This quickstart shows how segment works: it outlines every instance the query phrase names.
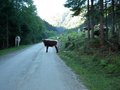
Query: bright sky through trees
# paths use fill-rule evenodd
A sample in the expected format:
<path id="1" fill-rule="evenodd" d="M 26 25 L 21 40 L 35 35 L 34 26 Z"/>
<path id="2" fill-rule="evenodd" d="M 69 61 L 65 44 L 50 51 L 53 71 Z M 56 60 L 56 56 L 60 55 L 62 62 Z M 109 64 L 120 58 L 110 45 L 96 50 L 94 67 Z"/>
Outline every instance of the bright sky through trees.
<path id="1" fill-rule="evenodd" d="M 64 7 L 64 2 L 65 4 L 66 0 L 34 0 L 34 4 L 36 5 L 38 14 L 41 18 L 49 22 L 51 22 L 53 17 L 55 16 L 59 16 L 64 15 L 62 14 L 68 10 L 68 9 Z"/>

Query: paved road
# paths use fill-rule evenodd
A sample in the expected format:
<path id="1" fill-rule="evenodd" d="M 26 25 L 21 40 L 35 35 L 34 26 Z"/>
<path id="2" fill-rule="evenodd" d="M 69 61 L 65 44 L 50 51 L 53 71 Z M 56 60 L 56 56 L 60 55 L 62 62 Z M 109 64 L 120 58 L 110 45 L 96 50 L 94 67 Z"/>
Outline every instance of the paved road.
<path id="1" fill-rule="evenodd" d="M 71 69 L 67 67 L 64 63 L 55 52 L 55 49 L 53 48 L 49 48 L 49 52 L 47 53 L 45 53 L 45 49 L 42 43 L 41 44 L 37 44 L 32 46 L 27 49 L 14 53 L 5 56 L 0 58 L 0 90 L 87 90 L 85 86 L 80 82 L 78 82 L 78 81 L 75 74 L 73 73 Z"/>

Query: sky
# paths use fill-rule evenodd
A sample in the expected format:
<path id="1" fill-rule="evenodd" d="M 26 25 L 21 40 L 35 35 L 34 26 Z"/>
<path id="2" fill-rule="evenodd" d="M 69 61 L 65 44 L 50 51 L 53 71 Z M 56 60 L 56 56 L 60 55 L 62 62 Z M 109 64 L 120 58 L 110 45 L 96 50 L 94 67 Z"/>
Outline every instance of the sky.
<path id="1" fill-rule="evenodd" d="M 51 21 L 55 22 L 53 21 L 54 19 L 52 21 L 52 18 L 58 16 L 59 18 L 62 14 L 63 15 L 64 12 L 69 11 L 67 10 L 69 9 L 64 7 L 64 2 L 65 4 L 66 0 L 34 0 L 34 4 L 36 5 L 38 14 L 40 17 L 46 21 L 50 22 L 51 23 L 53 22 Z"/>

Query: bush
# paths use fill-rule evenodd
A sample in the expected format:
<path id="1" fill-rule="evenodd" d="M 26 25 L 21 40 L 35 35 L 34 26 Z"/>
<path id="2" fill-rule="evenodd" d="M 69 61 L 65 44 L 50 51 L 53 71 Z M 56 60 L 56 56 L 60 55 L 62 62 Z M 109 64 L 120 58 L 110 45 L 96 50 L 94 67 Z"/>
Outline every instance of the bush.
<path id="1" fill-rule="evenodd" d="M 84 34 L 72 33 L 67 34 L 69 35 L 64 35 L 61 40 L 64 44 L 68 42 L 67 36 L 68 37 L 70 35 L 72 39 L 71 44 L 72 42 L 71 46 L 69 46 L 65 49 L 65 47 L 62 47 L 61 52 L 63 57 L 64 55 L 65 62 L 67 62 L 69 66 L 73 68 L 77 74 L 82 75 L 83 78 L 84 76 L 84 79 L 88 86 L 92 90 L 119 90 L 120 88 L 119 84 L 120 82 L 120 58 L 119 54 L 115 53 L 110 53 L 110 52 L 106 50 L 108 50 L 108 46 L 106 45 L 105 47 L 101 48 L 100 47 L 100 43 L 98 38 L 92 39 L 94 40 L 89 40 L 85 38 Z M 68 50 L 66 51 L 63 53 L 64 49 L 65 50 Z M 75 44 L 72 46 L 73 42 Z"/>

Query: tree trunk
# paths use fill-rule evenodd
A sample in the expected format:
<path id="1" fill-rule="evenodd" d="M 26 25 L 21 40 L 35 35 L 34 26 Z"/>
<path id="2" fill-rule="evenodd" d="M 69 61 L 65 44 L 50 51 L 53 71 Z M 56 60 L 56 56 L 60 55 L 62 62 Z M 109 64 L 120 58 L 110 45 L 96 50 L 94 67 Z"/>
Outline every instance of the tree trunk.
<path id="1" fill-rule="evenodd" d="M 6 17 L 6 46 L 8 49 L 9 45 L 9 31 L 8 28 L 9 30 L 8 21 L 8 14 Z"/>
<path id="2" fill-rule="evenodd" d="M 94 1 L 92 0 L 91 1 L 91 11 L 90 9 L 91 13 L 90 11 L 91 15 L 91 26 L 90 24 L 91 28 L 91 37 L 93 40 L 94 36 L 94 18 L 93 14 L 94 10 L 94 4 L 93 6 Z"/>
<path id="3" fill-rule="evenodd" d="M 118 43 L 120 46 L 120 26 L 118 25 L 117 24 L 118 34 Z"/>
<path id="4" fill-rule="evenodd" d="M 115 10 L 114 10 L 115 8 L 115 4 L 114 0 L 112 0 L 112 36 L 116 35 L 115 34 Z"/>
<path id="5" fill-rule="evenodd" d="M 21 25 L 19 21 L 18 23 L 18 33 L 20 36 L 21 32 Z"/>
<path id="6" fill-rule="evenodd" d="M 90 9 L 89 0 L 88 1 L 88 6 L 87 4 L 88 14 L 88 18 L 87 16 L 88 20 L 88 39 L 90 39 Z"/>
<path id="7" fill-rule="evenodd" d="M 103 29 L 104 20 L 104 16 L 103 12 L 104 14 L 103 4 L 103 0 L 100 0 L 100 40 L 101 46 L 104 46 L 105 42 L 104 30 Z"/>
<path id="8" fill-rule="evenodd" d="M 5 41 L 3 39 L 2 44 L 2 48 L 5 48 Z"/>
<path id="9" fill-rule="evenodd" d="M 105 39 L 108 40 L 108 15 L 107 4 L 107 0 L 105 0 L 105 16 L 106 16 L 105 20 L 106 32 Z"/>

